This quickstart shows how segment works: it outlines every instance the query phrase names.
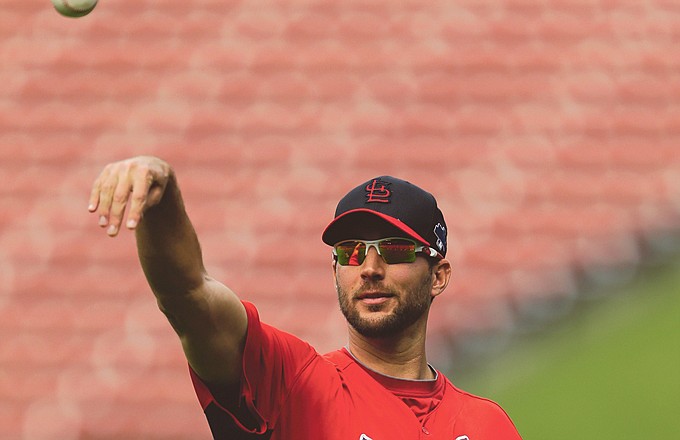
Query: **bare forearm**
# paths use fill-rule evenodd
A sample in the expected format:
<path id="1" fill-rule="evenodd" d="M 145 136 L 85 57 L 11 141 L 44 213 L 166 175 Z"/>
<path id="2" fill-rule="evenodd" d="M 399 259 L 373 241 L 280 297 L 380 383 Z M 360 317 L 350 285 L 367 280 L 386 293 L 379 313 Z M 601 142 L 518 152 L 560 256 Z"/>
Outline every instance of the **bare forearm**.
<path id="1" fill-rule="evenodd" d="M 137 248 L 140 261 L 148 282 L 158 299 L 162 301 L 164 297 L 187 294 L 198 287 L 204 282 L 205 274 L 200 245 L 193 227 L 186 213 L 174 173 L 170 178 L 165 192 L 159 204 L 146 212 L 136 229 Z"/>

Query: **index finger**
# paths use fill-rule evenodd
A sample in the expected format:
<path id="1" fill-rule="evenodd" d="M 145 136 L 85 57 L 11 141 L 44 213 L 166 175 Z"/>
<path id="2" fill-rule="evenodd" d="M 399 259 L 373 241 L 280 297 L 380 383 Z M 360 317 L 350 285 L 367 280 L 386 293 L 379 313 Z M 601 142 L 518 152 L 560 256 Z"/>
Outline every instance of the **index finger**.
<path id="1" fill-rule="evenodd" d="M 107 168 L 100 173 L 93 183 L 90 194 L 88 205 L 88 210 L 93 213 L 98 208 L 100 200 L 100 194 L 101 190 L 100 186 L 106 172 L 107 174 Z"/>

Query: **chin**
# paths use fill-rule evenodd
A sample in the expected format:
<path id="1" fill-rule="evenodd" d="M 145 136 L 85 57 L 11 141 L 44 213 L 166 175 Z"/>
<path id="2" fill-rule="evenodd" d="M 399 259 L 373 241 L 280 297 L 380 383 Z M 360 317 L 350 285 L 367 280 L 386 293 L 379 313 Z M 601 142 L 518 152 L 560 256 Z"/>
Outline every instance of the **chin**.
<path id="1" fill-rule="evenodd" d="M 366 337 L 377 338 L 392 336 L 402 332 L 405 328 L 404 323 L 399 321 L 394 314 L 377 312 L 369 315 L 356 316 L 355 319 L 349 320 L 351 326 L 360 334 Z"/>

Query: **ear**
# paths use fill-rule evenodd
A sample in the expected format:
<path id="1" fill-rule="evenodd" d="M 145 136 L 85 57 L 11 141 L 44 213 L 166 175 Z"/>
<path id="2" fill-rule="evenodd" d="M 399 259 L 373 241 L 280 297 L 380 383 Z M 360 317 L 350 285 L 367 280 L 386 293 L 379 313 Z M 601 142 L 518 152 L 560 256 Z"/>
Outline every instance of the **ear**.
<path id="1" fill-rule="evenodd" d="M 451 275 L 452 270 L 450 262 L 446 259 L 442 259 L 432 268 L 433 280 L 431 295 L 433 298 L 437 296 L 443 292 L 446 288 L 449 282 Z"/>

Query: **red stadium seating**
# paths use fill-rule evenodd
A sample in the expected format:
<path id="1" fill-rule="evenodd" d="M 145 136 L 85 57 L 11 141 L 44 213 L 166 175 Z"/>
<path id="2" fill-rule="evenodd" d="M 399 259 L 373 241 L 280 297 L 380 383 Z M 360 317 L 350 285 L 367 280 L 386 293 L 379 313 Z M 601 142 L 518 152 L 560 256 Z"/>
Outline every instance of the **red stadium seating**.
<path id="1" fill-rule="evenodd" d="M 331 280 L 329 249 L 319 239 L 340 197 L 355 184 L 380 174 L 395 174 L 434 192 L 448 221 L 453 277 L 449 290 L 434 302 L 429 340 L 432 359 L 442 368 L 457 369 L 461 359 L 491 354 L 523 332 L 540 330 L 569 313 L 587 288 L 627 282 L 649 258 L 662 258 L 680 247 L 680 53 L 677 49 L 680 8 L 670 1 L 416 1 L 159 1 L 103 0 L 89 16 L 73 20 L 59 16 L 47 1 L 7 2 L 0 11 L 0 416 L 0 439 L 209 439 L 209 430 L 192 389 L 179 342 L 157 308 L 137 262 L 133 238 L 128 232 L 109 240 L 86 209 L 91 183 L 105 163 L 138 154 L 157 154 L 175 165 L 189 212 L 201 239 L 208 271 L 259 306 L 263 320 L 297 334 L 324 352 L 345 344 L 345 329 Z"/>

